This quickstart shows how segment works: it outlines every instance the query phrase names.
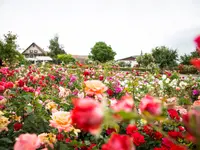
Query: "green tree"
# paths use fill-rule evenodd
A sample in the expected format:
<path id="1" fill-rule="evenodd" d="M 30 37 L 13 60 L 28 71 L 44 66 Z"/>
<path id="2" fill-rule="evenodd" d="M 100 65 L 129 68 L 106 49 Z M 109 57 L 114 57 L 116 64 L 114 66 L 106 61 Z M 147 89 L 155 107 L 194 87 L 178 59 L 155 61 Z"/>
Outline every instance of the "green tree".
<path id="1" fill-rule="evenodd" d="M 190 60 L 193 58 L 199 58 L 200 56 L 200 54 L 196 51 L 194 51 L 189 54 L 185 54 L 182 56 L 180 56 L 180 64 L 187 65 L 191 65 Z"/>
<path id="2" fill-rule="evenodd" d="M 6 33 L 8 34 L 4 34 L 4 39 L 2 40 L 0 40 L 0 59 L 2 59 L 2 60 L 10 65 L 11 65 L 17 62 L 21 62 L 25 60 L 23 55 L 19 52 L 17 51 L 17 47 L 18 47 L 16 42 L 17 38 L 17 35 L 16 35 L 11 32 Z"/>
<path id="3" fill-rule="evenodd" d="M 59 36 L 57 35 L 55 35 L 53 39 L 50 40 L 50 44 L 48 48 L 50 49 L 49 56 L 53 58 L 53 59 L 57 59 L 57 55 L 62 54 L 66 54 L 66 53 L 63 48 L 59 43 Z"/>
<path id="4" fill-rule="evenodd" d="M 70 62 L 74 63 L 76 61 L 75 58 L 73 58 L 71 54 L 59 54 L 58 56 L 57 54 L 57 59 L 61 61 L 66 64 L 69 64 Z"/>
<path id="5" fill-rule="evenodd" d="M 136 58 L 136 60 L 138 63 L 139 64 L 141 65 L 139 66 L 146 67 L 150 64 L 154 62 L 154 58 L 153 58 L 152 54 L 145 53 L 144 55 L 141 55 Z"/>
<path id="6" fill-rule="evenodd" d="M 190 61 L 192 57 L 191 56 L 191 55 L 184 54 L 183 56 L 180 56 L 180 64 L 186 65 L 190 65 Z"/>
<path id="7" fill-rule="evenodd" d="M 97 42 L 91 50 L 90 55 L 89 53 L 89 58 L 93 60 L 98 61 L 102 63 L 104 63 L 108 61 L 114 60 L 114 58 L 116 54 L 116 52 L 112 50 L 111 46 L 109 46 L 104 42 Z"/>
<path id="8" fill-rule="evenodd" d="M 155 61 L 155 62 L 161 69 L 175 67 L 177 65 L 178 55 L 177 50 L 170 49 L 164 46 L 160 46 L 162 47 L 157 47 L 153 49 L 152 50 L 152 55 Z"/>

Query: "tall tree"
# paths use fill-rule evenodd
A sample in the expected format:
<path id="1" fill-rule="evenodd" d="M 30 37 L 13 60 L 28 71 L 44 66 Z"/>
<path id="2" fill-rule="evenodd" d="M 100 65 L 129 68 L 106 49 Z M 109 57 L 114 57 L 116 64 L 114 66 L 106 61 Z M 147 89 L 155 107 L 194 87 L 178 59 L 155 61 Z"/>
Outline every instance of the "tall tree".
<path id="1" fill-rule="evenodd" d="M 93 60 L 98 61 L 104 63 L 111 60 L 114 60 L 114 58 L 116 54 L 116 52 L 112 50 L 111 46 L 109 46 L 104 42 L 97 42 L 91 50 L 90 55 L 89 53 L 89 58 Z"/>
<path id="2" fill-rule="evenodd" d="M 154 62 L 154 58 L 153 58 L 152 54 L 145 53 L 144 55 L 141 55 L 136 58 L 136 60 L 140 66 L 141 65 L 142 67 L 146 67 L 150 64 Z"/>
<path id="3" fill-rule="evenodd" d="M 173 67 L 177 65 L 178 55 L 177 50 L 170 49 L 164 46 L 160 46 L 162 47 L 157 47 L 153 49 L 152 50 L 152 55 L 154 58 L 156 64 L 158 64 L 158 65 L 161 69 Z"/>
<path id="4" fill-rule="evenodd" d="M 65 52 L 63 47 L 59 44 L 59 36 L 57 35 L 55 35 L 54 38 L 49 41 L 50 43 L 49 47 L 48 48 L 50 49 L 49 56 L 53 58 L 53 59 L 57 59 L 57 55 L 62 54 L 66 54 L 66 52 Z"/>
<path id="5" fill-rule="evenodd" d="M 24 60 L 24 58 L 22 54 L 21 54 L 17 51 L 17 47 L 18 47 L 16 42 L 17 38 L 17 35 L 16 35 L 11 32 L 6 33 L 8 34 L 4 34 L 4 36 L 3 40 L 0 40 L 0 59 L 5 62 L 9 64 L 10 65 L 16 63 L 14 62 L 19 62 Z"/>

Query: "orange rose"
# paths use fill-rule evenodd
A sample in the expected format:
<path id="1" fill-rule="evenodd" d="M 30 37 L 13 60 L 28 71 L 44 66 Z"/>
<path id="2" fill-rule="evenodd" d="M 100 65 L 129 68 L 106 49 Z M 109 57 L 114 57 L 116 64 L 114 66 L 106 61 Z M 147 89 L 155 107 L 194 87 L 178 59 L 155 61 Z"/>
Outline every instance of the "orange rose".
<path id="1" fill-rule="evenodd" d="M 97 95 L 101 94 L 107 90 L 107 88 L 101 81 L 97 80 L 89 80 L 85 82 L 85 91 L 87 95 Z"/>

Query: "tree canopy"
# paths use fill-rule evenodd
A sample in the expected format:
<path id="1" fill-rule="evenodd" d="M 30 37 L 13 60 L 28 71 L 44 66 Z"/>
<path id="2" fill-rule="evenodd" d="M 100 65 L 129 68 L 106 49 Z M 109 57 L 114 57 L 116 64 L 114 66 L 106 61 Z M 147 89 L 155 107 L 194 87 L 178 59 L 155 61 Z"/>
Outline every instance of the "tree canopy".
<path id="1" fill-rule="evenodd" d="M 159 68 L 161 68 L 161 69 L 173 67 L 177 65 L 178 55 L 177 50 L 169 49 L 169 48 L 165 46 L 159 46 L 161 47 L 157 47 L 153 49 L 152 50 L 152 55 L 154 59 L 156 64 L 158 64 Z"/>
<path id="2" fill-rule="evenodd" d="M 55 35 L 54 38 L 49 41 L 50 43 L 49 47 L 48 48 L 50 49 L 49 56 L 53 58 L 53 59 L 57 59 L 57 55 L 62 54 L 66 54 L 66 52 L 65 52 L 63 47 L 59 44 L 59 36 L 57 35 Z"/>
<path id="3" fill-rule="evenodd" d="M 0 59 L 2 59 L 2 60 L 10 65 L 11 65 L 17 62 L 22 61 L 24 60 L 24 56 L 18 51 L 17 52 L 17 47 L 18 47 L 16 42 L 17 38 L 17 35 L 16 35 L 11 32 L 6 33 L 8 34 L 4 34 L 3 39 L 4 40 L 0 40 Z"/>
<path id="4" fill-rule="evenodd" d="M 138 63 L 140 65 L 144 67 L 146 67 L 150 64 L 154 62 L 154 58 L 153 58 L 152 54 L 145 53 L 144 55 L 141 55 L 136 58 L 136 60 Z"/>
<path id="5" fill-rule="evenodd" d="M 116 54 L 116 52 L 112 50 L 111 46 L 109 46 L 104 42 L 97 42 L 94 46 L 95 47 L 91 48 L 91 51 L 89 55 L 89 58 L 93 60 L 98 61 L 102 63 L 104 63 L 108 61 L 114 60 L 114 58 Z"/>
<path id="6" fill-rule="evenodd" d="M 73 58 L 71 54 L 61 54 L 57 55 L 58 60 L 59 60 L 66 64 L 73 63 L 76 61 L 75 58 Z"/>

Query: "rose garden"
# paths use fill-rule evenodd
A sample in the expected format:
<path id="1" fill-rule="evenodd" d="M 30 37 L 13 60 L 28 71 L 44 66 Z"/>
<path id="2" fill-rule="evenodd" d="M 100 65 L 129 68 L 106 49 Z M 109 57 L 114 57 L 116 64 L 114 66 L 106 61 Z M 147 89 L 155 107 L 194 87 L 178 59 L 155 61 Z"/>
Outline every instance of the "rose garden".
<path id="1" fill-rule="evenodd" d="M 10 149 L 19 150 L 53 149 L 60 150 L 130 150 L 200 150 L 200 78 L 192 75 L 187 75 L 183 76 L 179 73 L 181 69 L 173 71 L 162 70 L 162 72 L 156 71 L 144 71 L 133 69 L 126 71 L 119 69 L 116 65 L 110 64 L 96 64 L 82 65 L 78 63 L 72 66 L 67 64 L 50 64 L 38 65 L 30 64 L 12 66 L 6 63 L 0 69 L 0 150 Z M 197 70 L 200 69 L 200 59 L 192 58 L 190 62 Z M 197 45 L 197 54 L 200 50 L 200 36 L 195 41 Z"/>

